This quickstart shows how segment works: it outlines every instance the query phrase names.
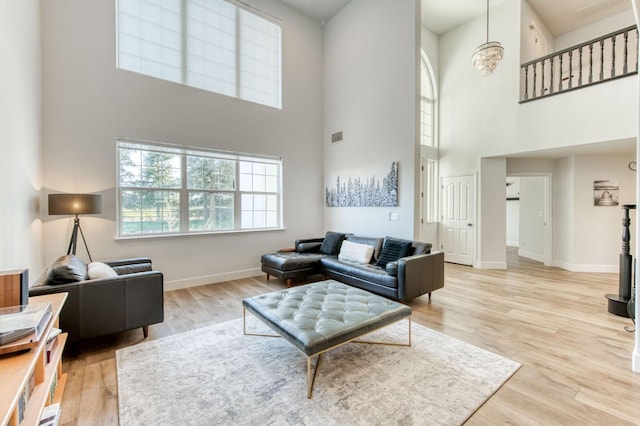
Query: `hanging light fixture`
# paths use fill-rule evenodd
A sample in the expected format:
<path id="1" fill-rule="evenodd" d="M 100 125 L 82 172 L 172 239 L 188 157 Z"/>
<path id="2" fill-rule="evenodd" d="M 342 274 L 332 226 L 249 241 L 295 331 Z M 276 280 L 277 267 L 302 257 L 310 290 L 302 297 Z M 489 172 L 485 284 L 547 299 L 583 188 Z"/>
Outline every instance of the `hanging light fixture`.
<path id="1" fill-rule="evenodd" d="M 486 36 L 487 42 L 477 47 L 472 57 L 472 65 L 483 75 L 490 75 L 494 70 L 503 57 L 504 49 L 500 43 L 495 41 L 489 42 L 489 0 L 487 0 L 487 11 L 486 18 L 487 22 L 486 29 Z"/>

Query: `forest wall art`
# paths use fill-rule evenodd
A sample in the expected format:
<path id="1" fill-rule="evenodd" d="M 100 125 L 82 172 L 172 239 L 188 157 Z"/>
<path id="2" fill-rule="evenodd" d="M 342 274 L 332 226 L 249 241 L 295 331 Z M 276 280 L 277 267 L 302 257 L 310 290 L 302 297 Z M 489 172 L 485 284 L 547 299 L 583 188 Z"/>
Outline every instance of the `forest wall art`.
<path id="1" fill-rule="evenodd" d="M 326 187 L 326 207 L 398 207 L 398 162 L 392 162 L 391 167 L 387 175 L 380 180 L 374 175 L 363 177 L 349 177 L 345 179 L 338 176 L 334 188 Z"/>

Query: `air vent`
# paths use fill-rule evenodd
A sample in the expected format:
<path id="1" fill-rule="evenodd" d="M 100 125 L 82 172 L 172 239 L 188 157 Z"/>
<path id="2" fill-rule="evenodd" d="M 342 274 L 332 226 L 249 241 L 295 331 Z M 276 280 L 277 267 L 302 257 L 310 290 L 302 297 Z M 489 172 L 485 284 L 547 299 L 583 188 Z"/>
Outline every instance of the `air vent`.
<path id="1" fill-rule="evenodd" d="M 333 133 L 331 136 L 331 142 L 334 143 L 341 142 L 343 139 L 343 132 L 341 131 L 339 132 Z"/>

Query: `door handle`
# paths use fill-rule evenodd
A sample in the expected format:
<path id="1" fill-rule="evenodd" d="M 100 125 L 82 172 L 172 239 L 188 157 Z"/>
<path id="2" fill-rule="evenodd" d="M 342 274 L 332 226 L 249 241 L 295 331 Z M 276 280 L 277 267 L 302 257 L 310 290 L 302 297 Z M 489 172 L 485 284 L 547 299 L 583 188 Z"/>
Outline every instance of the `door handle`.
<path id="1" fill-rule="evenodd" d="M 473 224 L 472 223 L 468 223 L 467 226 L 469 227 L 473 227 Z"/>

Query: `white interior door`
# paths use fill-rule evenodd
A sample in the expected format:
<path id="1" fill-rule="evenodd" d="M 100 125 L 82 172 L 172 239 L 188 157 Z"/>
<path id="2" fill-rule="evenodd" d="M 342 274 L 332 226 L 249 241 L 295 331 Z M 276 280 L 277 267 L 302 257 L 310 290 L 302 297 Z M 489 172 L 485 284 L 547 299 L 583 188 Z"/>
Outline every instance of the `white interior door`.
<path id="1" fill-rule="evenodd" d="M 442 179 L 442 248 L 445 254 L 445 261 L 472 266 L 475 249 L 475 180 L 473 176 L 461 176 L 459 177 L 446 177 Z"/>

